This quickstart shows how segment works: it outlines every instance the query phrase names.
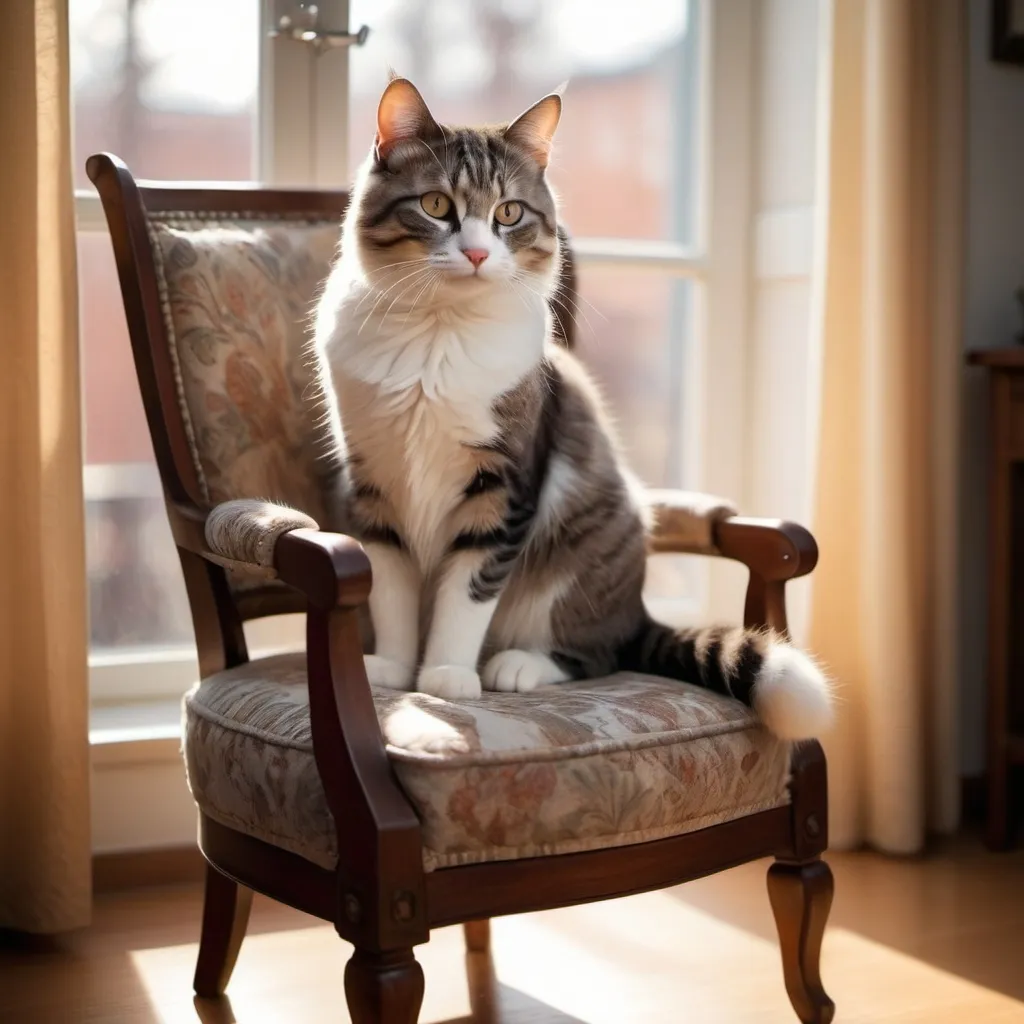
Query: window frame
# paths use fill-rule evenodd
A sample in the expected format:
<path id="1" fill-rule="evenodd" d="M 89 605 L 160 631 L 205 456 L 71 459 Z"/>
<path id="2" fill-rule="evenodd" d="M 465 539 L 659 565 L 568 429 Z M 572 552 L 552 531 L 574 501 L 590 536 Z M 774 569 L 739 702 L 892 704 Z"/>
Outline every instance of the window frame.
<path id="1" fill-rule="evenodd" d="M 755 0 L 693 0 L 694 32 L 688 33 L 689 44 L 697 49 L 696 101 L 691 103 L 700 161 L 680 161 L 679 191 L 694 187 L 694 245 L 660 240 L 583 237 L 573 239 L 574 251 L 583 273 L 588 267 L 656 272 L 695 282 L 689 350 L 676 363 L 689 371 L 676 381 L 678 399 L 690 431 L 673 445 L 681 477 L 700 480 L 701 489 L 743 502 L 746 491 L 743 450 L 748 416 L 748 351 L 753 209 Z M 312 47 L 269 35 L 280 7 L 278 0 L 262 0 L 255 180 L 278 186 L 344 187 L 347 173 L 349 49 L 341 46 L 318 55 Z M 187 646 L 90 653 L 90 697 L 94 704 L 177 697 L 199 676 L 195 652 Z M 672 616 L 734 619 L 743 599 L 744 574 L 703 562 L 695 570 L 697 596 L 670 609 Z M 108 233 L 99 198 L 92 191 L 75 191 L 76 231 Z M 299 628 L 265 629 L 253 623 L 253 653 L 303 643 Z M 320 24 L 339 29 L 348 26 L 349 0 L 319 0 Z M 684 180 L 692 168 L 697 181 Z M 162 495 L 156 479 L 153 497 Z"/>

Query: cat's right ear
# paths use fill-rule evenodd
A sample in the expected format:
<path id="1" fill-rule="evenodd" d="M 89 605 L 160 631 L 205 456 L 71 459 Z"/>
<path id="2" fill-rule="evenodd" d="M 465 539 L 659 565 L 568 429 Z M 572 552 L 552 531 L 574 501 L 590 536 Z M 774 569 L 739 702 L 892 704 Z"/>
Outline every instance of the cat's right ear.
<path id="1" fill-rule="evenodd" d="M 441 130 L 429 111 L 418 90 L 407 79 L 395 77 L 391 80 L 385 89 L 379 104 L 377 118 L 377 131 L 375 141 L 375 155 L 378 162 L 383 164 L 398 144 L 416 138 L 427 139 L 441 134 Z"/>

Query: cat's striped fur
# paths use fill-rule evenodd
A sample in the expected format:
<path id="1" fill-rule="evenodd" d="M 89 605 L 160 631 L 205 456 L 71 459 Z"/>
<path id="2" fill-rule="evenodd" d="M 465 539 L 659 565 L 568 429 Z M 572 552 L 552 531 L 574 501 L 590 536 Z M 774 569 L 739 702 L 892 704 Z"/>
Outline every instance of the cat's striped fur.
<path id="1" fill-rule="evenodd" d="M 548 300 L 557 276 L 560 243 L 556 206 L 544 172 L 561 105 L 558 95 L 544 98 L 508 127 L 470 129 L 439 127 L 410 83 L 396 78 L 382 96 L 375 147 L 359 174 L 343 230 L 341 252 L 318 309 L 316 343 L 344 470 L 341 484 L 349 529 L 364 542 L 375 575 L 370 600 L 377 650 L 366 658 L 370 681 L 450 697 L 474 697 L 482 686 L 511 692 L 628 667 L 698 683 L 751 704 L 778 735 L 795 738 L 813 735 L 827 724 L 832 710 L 827 681 L 806 656 L 767 634 L 727 626 L 678 632 L 651 621 L 641 601 L 648 533 L 642 493 L 623 464 L 593 385 L 572 354 L 554 343 Z"/>

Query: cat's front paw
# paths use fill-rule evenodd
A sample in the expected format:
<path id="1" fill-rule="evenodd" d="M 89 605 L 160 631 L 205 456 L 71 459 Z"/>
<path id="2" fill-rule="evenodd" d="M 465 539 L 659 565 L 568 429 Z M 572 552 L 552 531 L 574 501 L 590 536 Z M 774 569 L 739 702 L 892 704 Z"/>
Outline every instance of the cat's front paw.
<path id="1" fill-rule="evenodd" d="M 364 654 L 364 665 L 367 677 L 370 684 L 398 690 L 411 690 L 414 678 L 414 671 L 411 666 L 407 666 L 391 659 L 374 654 Z"/>
<path id="2" fill-rule="evenodd" d="M 547 656 L 539 652 L 511 649 L 497 653 L 487 662 L 482 674 L 483 685 L 485 689 L 506 692 L 529 692 L 541 685 L 564 681 L 568 676 Z"/>
<path id="3" fill-rule="evenodd" d="M 452 700 L 459 699 L 478 699 L 481 694 L 481 684 L 479 675 L 474 669 L 457 665 L 435 665 L 422 668 L 417 681 L 417 690 L 440 698 Z"/>

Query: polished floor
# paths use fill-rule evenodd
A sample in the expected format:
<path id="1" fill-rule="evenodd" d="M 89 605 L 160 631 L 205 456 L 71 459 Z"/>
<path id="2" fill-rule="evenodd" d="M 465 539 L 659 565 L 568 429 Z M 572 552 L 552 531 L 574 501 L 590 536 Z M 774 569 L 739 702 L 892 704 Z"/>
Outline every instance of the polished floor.
<path id="1" fill-rule="evenodd" d="M 764 881 L 765 864 L 754 864 L 674 890 L 495 922 L 493 961 L 477 954 L 469 958 L 469 983 L 460 929 L 443 929 L 420 952 L 427 983 L 422 1024 L 632 1024 L 728 1024 L 794 1021 L 784 993 Z M 26 949 L 0 945 L 0 1020 L 7 1024 L 195 1024 L 297 1024 L 347 1021 L 340 977 L 348 951 L 327 925 L 259 899 L 226 1002 L 193 1001 L 189 990 L 200 911 L 200 889 L 190 886 L 104 896 L 98 900 L 94 927 L 57 945 Z M 973 839 L 949 843 L 924 860 L 889 860 L 868 854 L 831 856 L 838 891 L 824 950 L 824 982 L 838 1005 L 837 1021 L 945 1024 L 1024 1024 L 1024 852 L 990 855 Z"/>

